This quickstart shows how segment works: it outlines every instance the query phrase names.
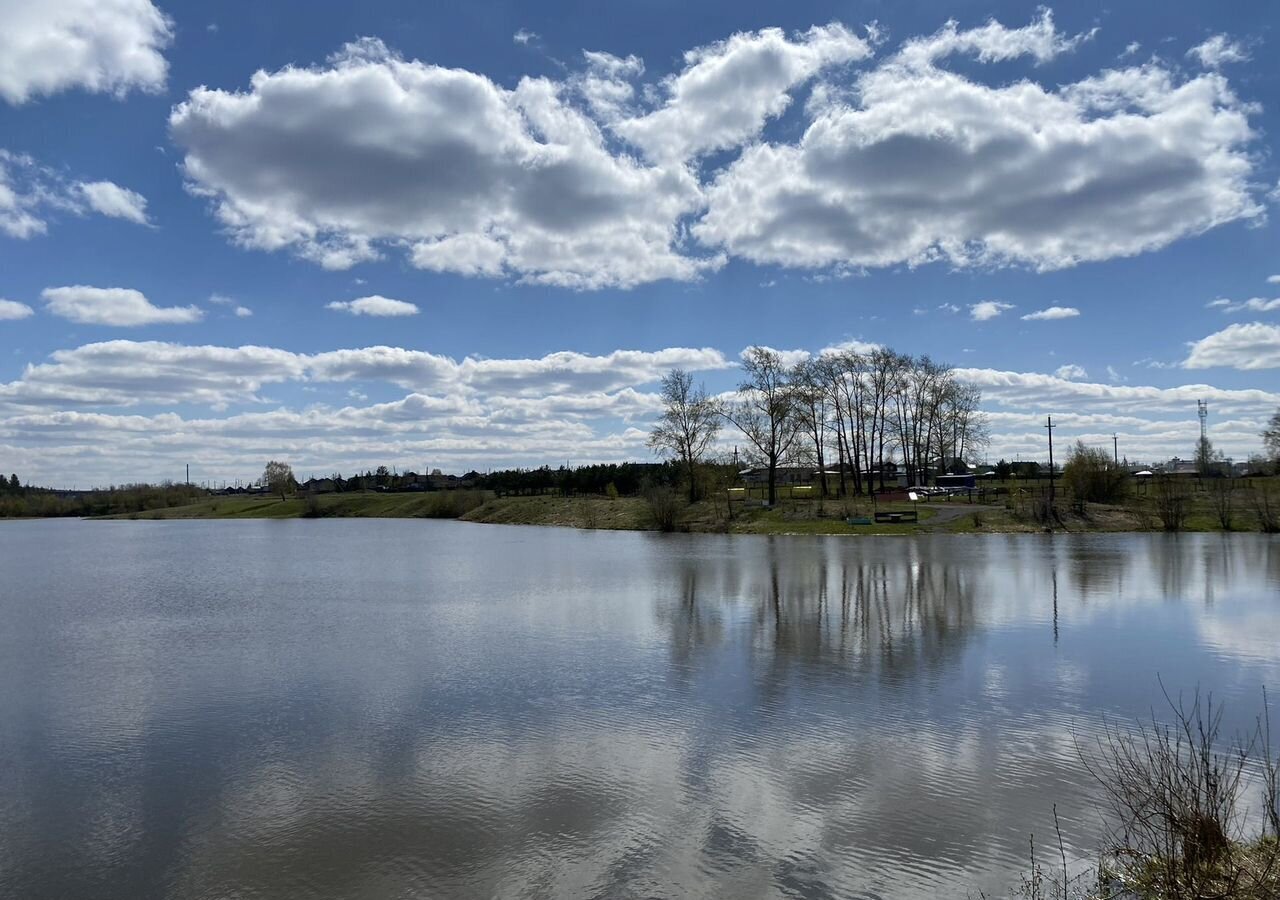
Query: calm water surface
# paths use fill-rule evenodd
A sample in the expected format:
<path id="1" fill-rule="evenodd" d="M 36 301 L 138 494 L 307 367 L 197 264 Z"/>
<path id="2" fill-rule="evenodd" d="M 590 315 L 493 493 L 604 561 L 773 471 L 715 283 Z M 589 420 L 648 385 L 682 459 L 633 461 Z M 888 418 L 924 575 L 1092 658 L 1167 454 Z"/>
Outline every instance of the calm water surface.
<path id="1" fill-rule="evenodd" d="M 802 897 L 950 898 L 1016 881 L 1031 832 L 1047 839 L 1056 802 L 1072 857 L 1092 856 L 1099 814 L 1076 750 L 1108 717 L 1141 717 L 1160 701 L 1157 673 L 1173 689 L 1202 685 L 1228 704 L 1228 730 L 1251 723 L 1262 684 L 1280 694 L 1280 542 L 1260 536 L 999 536 L 843 539 L 649 535 L 392 520 L 0 523 L 0 896 L 17 898 Z"/>

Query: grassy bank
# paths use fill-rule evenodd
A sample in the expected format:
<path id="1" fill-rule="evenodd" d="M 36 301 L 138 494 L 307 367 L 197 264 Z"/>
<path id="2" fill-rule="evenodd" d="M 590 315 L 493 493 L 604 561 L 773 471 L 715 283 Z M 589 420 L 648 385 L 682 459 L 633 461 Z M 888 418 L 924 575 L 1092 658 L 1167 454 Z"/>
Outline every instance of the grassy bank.
<path id="1" fill-rule="evenodd" d="M 1162 530 L 1161 523 L 1141 496 L 1120 504 L 1087 504 L 1082 507 L 1060 500 L 1048 518 L 1033 504 L 1009 496 L 999 502 L 973 503 L 957 496 L 949 501 L 913 504 L 905 502 L 872 504 L 869 499 L 784 499 L 771 509 L 735 503 L 730 517 L 723 499 L 680 505 L 675 517 L 675 531 L 769 534 L 886 534 L 1064 532 L 1134 532 Z M 483 523 L 557 526 L 614 530 L 654 530 L 656 526 L 648 503 L 640 497 L 571 496 L 543 495 L 499 498 L 484 490 L 425 493 L 351 493 L 287 499 L 261 497 L 209 497 L 188 505 L 108 516 L 116 519 L 365 517 L 454 518 Z M 1260 531 L 1263 523 L 1243 496 L 1238 499 L 1229 530 L 1222 527 L 1211 493 L 1190 493 L 1182 530 L 1191 532 Z M 913 509 L 920 515 L 918 523 L 849 525 L 849 517 L 872 517 L 875 511 L 903 511 Z M 1280 479 L 1268 479 L 1263 488 L 1280 507 Z"/>
<path id="2" fill-rule="evenodd" d="M 492 498 L 490 493 L 478 491 L 456 491 L 433 493 L 399 493 L 395 494 L 367 493 L 334 494 L 303 498 L 295 498 L 226 496 L 211 497 L 189 505 L 102 517 L 109 519 L 202 519 L 371 517 L 390 518 L 458 518 Z"/>

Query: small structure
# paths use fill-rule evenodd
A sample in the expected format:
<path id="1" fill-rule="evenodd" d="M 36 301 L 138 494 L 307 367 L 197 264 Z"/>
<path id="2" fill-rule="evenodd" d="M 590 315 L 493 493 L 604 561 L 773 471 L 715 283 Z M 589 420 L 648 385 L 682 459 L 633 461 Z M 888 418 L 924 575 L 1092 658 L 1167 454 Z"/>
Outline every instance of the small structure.
<path id="1" fill-rule="evenodd" d="M 815 474 L 813 468 L 802 466 L 777 466 L 775 472 L 775 484 L 781 486 L 810 484 L 813 480 Z M 750 486 L 760 486 L 768 483 L 769 471 L 767 467 L 761 466 L 743 470 L 738 473 L 743 484 Z"/>
<path id="2" fill-rule="evenodd" d="M 910 510 L 898 511 L 876 511 L 874 517 L 876 523 L 898 524 L 903 523 L 914 523 L 918 522 L 918 511 L 914 509 Z"/>

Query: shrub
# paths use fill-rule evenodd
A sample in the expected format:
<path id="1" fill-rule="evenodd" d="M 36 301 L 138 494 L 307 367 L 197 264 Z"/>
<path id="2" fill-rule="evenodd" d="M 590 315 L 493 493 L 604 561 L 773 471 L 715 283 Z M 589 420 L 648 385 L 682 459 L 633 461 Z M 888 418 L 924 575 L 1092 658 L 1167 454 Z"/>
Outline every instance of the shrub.
<path id="1" fill-rule="evenodd" d="M 654 524 L 660 531 L 672 533 L 675 529 L 680 507 L 678 498 L 674 490 L 669 485 L 659 485 L 650 483 L 642 491 L 642 495 L 649 508 Z"/>
<path id="2" fill-rule="evenodd" d="M 1153 503 L 1155 515 L 1160 521 L 1165 531 L 1174 532 L 1181 531 L 1185 525 L 1188 514 L 1189 499 L 1186 486 L 1170 476 L 1163 476 L 1155 480 L 1153 487 Z"/>
<path id="3" fill-rule="evenodd" d="M 1221 528 L 1225 531 L 1231 531 L 1233 522 L 1235 483 L 1229 478 L 1224 477 L 1213 479 L 1210 483 L 1210 497 L 1212 506 Z"/>
<path id="4" fill-rule="evenodd" d="M 1113 503 L 1122 500 L 1128 490 L 1128 475 L 1114 463 L 1113 458 L 1102 449 L 1088 447 L 1078 440 L 1063 470 L 1062 481 L 1078 502 Z"/>
<path id="5" fill-rule="evenodd" d="M 1252 505 L 1259 522 L 1260 529 L 1265 533 L 1273 534 L 1280 533 L 1280 503 L 1275 500 L 1272 493 L 1266 486 L 1253 489 L 1251 497 Z"/>

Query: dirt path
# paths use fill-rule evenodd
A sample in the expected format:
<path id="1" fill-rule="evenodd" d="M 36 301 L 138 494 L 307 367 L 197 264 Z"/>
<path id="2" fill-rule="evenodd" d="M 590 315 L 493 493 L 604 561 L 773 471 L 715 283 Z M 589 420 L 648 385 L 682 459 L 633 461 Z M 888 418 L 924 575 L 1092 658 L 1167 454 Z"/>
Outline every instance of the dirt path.
<path id="1" fill-rule="evenodd" d="M 988 513 L 999 511 L 1003 507 L 965 502 L 944 502 L 942 503 L 920 503 L 919 506 L 933 511 L 935 515 L 920 524 L 928 526 L 943 525 L 975 512 Z"/>

